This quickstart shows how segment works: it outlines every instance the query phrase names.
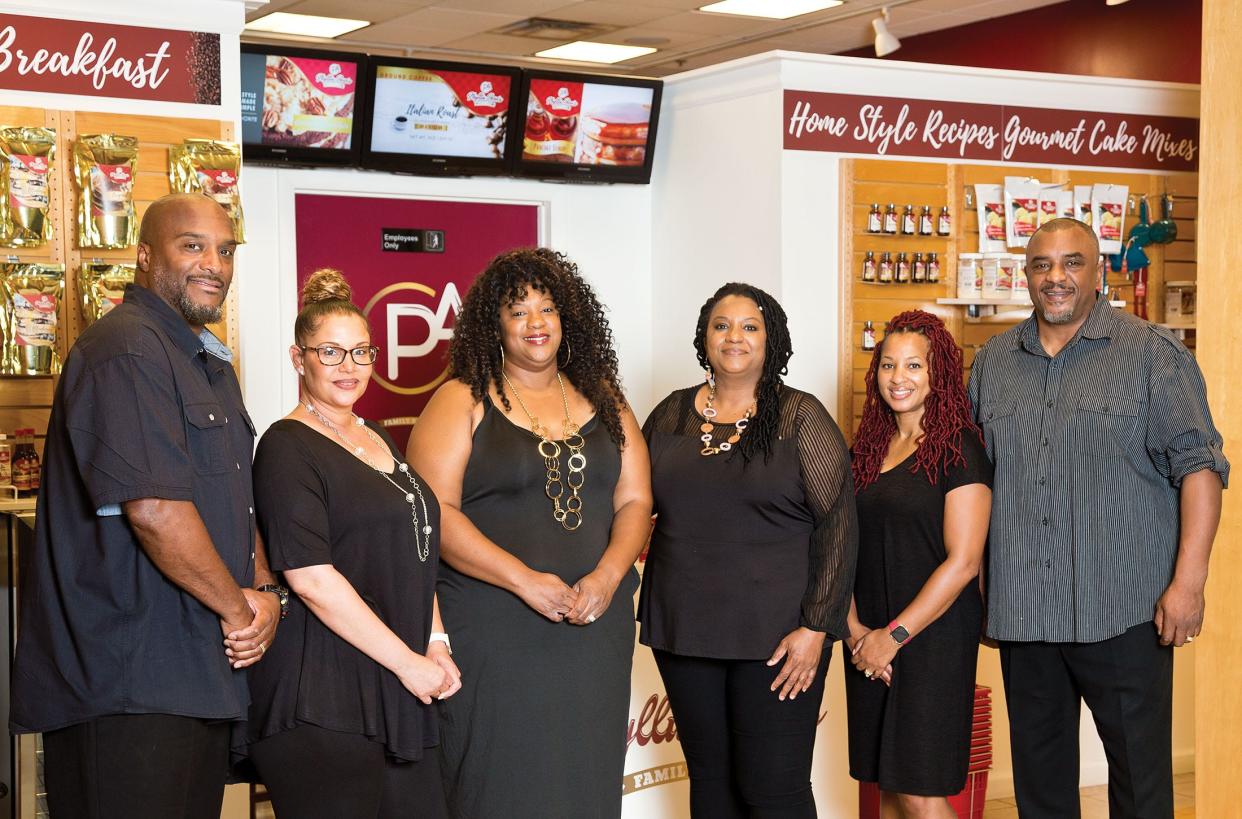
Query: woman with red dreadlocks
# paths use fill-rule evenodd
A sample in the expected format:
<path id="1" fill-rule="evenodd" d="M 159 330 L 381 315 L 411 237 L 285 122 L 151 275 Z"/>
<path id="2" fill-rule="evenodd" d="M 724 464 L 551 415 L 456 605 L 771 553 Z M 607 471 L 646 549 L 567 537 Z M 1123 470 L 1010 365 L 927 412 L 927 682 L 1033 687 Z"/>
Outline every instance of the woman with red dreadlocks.
<path id="1" fill-rule="evenodd" d="M 882 817 L 956 817 L 946 798 L 961 791 L 966 780 L 977 654 L 983 612 L 978 577 L 990 515 L 992 469 L 970 410 L 963 383 L 961 352 L 939 317 L 918 310 L 901 313 L 888 323 L 885 338 L 876 349 L 866 377 L 866 402 L 854 445 L 852 467 L 859 520 L 859 556 L 847 642 L 855 666 L 846 670 L 851 775 L 858 780 L 879 783 Z"/>

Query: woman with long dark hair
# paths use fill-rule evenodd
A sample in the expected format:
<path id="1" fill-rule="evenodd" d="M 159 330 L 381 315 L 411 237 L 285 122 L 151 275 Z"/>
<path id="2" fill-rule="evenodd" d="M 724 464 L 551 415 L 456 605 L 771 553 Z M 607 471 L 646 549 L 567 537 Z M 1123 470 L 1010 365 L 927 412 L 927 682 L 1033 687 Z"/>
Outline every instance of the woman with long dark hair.
<path id="1" fill-rule="evenodd" d="M 640 598 L 641 640 L 652 648 L 672 705 L 691 780 L 691 814 L 697 819 L 732 819 L 753 816 L 799 818 L 817 815 L 810 783 L 812 749 L 832 640 L 844 638 L 856 549 L 856 524 L 848 453 L 839 429 L 816 397 L 783 384 L 792 348 L 785 312 L 773 297 L 755 286 L 733 283 L 721 287 L 701 308 L 693 343 L 707 383 L 673 392 L 654 409 L 643 428 L 651 451 L 656 520 Z"/>
<path id="2" fill-rule="evenodd" d="M 956 817 L 946 798 L 961 791 L 967 772 L 976 662 L 982 617 L 981 593 L 977 582 L 990 515 L 992 471 L 962 383 L 962 353 L 939 317 L 919 310 L 901 313 L 891 320 L 868 368 L 863 416 L 853 447 L 853 473 L 860 527 L 858 568 L 849 620 L 849 640 L 854 667 L 846 670 L 851 776 L 879 784 L 883 817 Z"/>
<path id="3" fill-rule="evenodd" d="M 569 259 L 548 249 L 522 249 L 499 255 L 472 285 L 459 312 L 450 353 L 453 379 L 438 390 L 416 425 L 407 452 L 435 491 L 443 508 L 442 567 L 438 589 L 445 624 L 453 637 L 462 673 L 462 691 L 442 705 L 441 746 L 447 794 L 453 816 L 469 819 L 569 817 L 600 819 L 619 817 L 634 634 L 633 595 L 638 581 L 634 564 L 649 531 L 651 504 L 648 453 L 635 419 L 622 394 L 609 324 L 593 291 Z"/>

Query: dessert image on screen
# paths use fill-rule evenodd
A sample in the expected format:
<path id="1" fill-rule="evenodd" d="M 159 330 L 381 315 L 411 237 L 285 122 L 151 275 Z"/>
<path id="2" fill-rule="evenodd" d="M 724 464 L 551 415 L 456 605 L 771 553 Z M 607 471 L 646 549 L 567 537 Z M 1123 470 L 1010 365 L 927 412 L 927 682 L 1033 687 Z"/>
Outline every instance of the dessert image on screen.
<path id="1" fill-rule="evenodd" d="M 356 85 L 357 66 L 351 63 L 273 55 L 268 55 L 266 61 L 261 120 L 262 144 L 347 149 L 350 145 Z"/>
<path id="2" fill-rule="evenodd" d="M 586 111 L 582 117 L 577 162 L 583 164 L 591 164 L 621 166 L 641 166 L 645 163 L 651 107 L 632 102 L 616 102 Z"/>

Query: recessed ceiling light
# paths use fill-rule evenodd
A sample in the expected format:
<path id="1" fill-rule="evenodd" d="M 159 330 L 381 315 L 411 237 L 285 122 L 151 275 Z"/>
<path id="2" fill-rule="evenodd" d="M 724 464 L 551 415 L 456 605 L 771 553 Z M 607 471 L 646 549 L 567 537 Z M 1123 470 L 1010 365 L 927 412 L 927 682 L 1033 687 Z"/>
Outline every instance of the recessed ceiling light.
<path id="1" fill-rule="evenodd" d="M 698 8 L 703 12 L 782 19 L 786 19 L 841 5 L 844 0 L 723 0 Z"/>
<path id="2" fill-rule="evenodd" d="M 275 12 L 259 18 L 246 24 L 247 30 L 326 38 L 334 38 L 370 25 L 370 21 L 332 17 L 281 12 Z"/>
<path id="3" fill-rule="evenodd" d="M 657 48 L 582 41 L 577 41 L 537 52 L 535 56 L 567 60 L 602 63 L 615 63 L 656 52 Z"/>

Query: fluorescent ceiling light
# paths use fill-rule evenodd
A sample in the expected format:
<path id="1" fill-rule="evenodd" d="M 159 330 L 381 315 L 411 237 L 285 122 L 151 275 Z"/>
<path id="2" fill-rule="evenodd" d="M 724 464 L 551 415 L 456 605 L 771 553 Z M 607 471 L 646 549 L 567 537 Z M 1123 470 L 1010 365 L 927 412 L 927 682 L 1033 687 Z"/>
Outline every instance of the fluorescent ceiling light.
<path id="1" fill-rule="evenodd" d="M 371 21 L 281 12 L 274 12 L 247 23 L 245 27 L 248 30 L 326 38 L 334 38 L 370 25 Z"/>
<path id="2" fill-rule="evenodd" d="M 558 59 L 602 63 L 615 63 L 656 52 L 656 48 L 581 41 L 577 41 L 537 52 L 535 56 Z"/>
<path id="3" fill-rule="evenodd" d="M 786 19 L 841 5 L 844 0 L 723 0 L 698 8 L 703 12 L 782 19 Z"/>

